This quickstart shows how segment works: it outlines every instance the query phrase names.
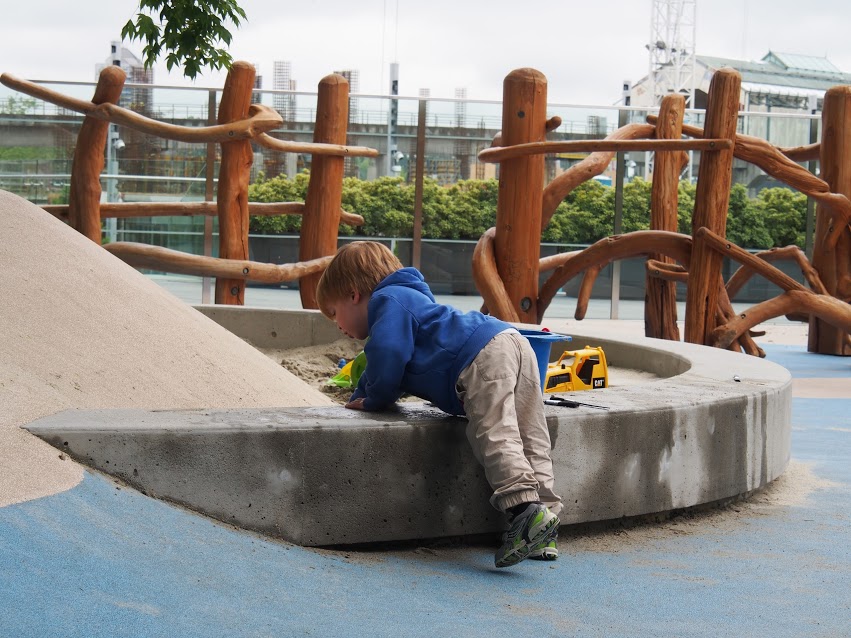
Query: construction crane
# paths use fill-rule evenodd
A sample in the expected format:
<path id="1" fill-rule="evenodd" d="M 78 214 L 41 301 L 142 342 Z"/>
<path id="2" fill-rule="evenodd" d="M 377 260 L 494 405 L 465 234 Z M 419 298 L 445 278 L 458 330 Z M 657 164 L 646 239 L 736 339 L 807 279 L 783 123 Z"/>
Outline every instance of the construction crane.
<path id="1" fill-rule="evenodd" d="M 650 41 L 646 46 L 649 52 L 649 74 L 651 94 L 655 105 L 659 105 L 663 96 L 673 93 L 679 93 L 685 95 L 687 108 L 694 108 L 695 80 L 695 43 L 696 21 L 696 0 L 652 0 Z"/>

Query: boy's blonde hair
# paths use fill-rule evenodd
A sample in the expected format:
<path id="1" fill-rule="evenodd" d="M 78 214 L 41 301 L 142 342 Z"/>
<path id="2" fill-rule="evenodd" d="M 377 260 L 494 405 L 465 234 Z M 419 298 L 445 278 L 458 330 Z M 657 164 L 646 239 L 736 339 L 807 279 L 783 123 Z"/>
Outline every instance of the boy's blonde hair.
<path id="1" fill-rule="evenodd" d="M 319 308 L 326 316 L 330 316 L 329 305 L 348 297 L 353 292 L 357 292 L 362 296 L 370 295 L 376 286 L 388 275 L 404 267 L 396 256 L 383 244 L 371 241 L 355 241 L 341 246 L 320 279 L 316 291 L 316 297 Z"/>

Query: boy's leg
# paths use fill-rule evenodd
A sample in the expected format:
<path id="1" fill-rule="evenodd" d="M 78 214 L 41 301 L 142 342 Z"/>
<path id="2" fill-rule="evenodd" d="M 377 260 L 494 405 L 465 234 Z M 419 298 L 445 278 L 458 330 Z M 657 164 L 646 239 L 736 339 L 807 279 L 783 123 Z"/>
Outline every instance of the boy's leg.
<path id="1" fill-rule="evenodd" d="M 535 475 L 538 485 L 538 493 L 541 501 L 555 514 L 559 514 L 562 508 L 562 498 L 553 492 L 554 480 L 551 452 L 552 446 L 543 405 L 543 399 L 541 391 L 537 358 L 527 339 L 521 335 L 513 335 L 518 339 L 522 354 L 521 369 L 515 392 L 516 411 L 521 417 L 518 424 L 525 455 Z"/>
<path id="2" fill-rule="evenodd" d="M 527 339 L 517 334 L 521 341 L 522 363 L 515 394 L 516 412 L 523 417 L 519 420 L 519 429 L 524 448 L 524 453 L 532 467 L 539 485 L 538 491 L 540 499 L 551 513 L 558 515 L 562 508 L 562 499 L 553 492 L 553 472 L 551 452 L 552 447 L 543 406 L 537 358 Z M 528 558 L 536 560 L 550 561 L 558 559 L 558 525 L 556 524 L 544 538 L 530 547 Z"/>
<path id="3" fill-rule="evenodd" d="M 503 511 L 520 504 L 539 500 L 538 483 L 535 472 L 526 455 L 518 421 L 515 393 L 522 361 L 520 344 L 508 332 L 495 336 L 459 376 L 458 389 L 468 418 L 467 435 L 475 456 L 483 466 L 487 480 L 494 492 L 490 502 L 496 509 Z"/>

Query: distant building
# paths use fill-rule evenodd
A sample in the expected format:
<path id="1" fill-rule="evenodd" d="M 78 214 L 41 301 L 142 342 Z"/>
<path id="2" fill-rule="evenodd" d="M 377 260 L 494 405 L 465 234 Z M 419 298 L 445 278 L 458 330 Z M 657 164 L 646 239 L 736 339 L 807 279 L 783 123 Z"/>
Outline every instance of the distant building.
<path id="1" fill-rule="evenodd" d="M 346 78 L 349 83 L 349 93 L 350 95 L 359 93 L 359 71 L 354 69 L 335 71 L 333 72 Z M 349 121 L 352 122 L 358 121 L 358 116 L 359 102 L 358 98 L 354 98 L 350 97 L 349 102 Z"/>
<path id="2" fill-rule="evenodd" d="M 715 72 L 722 68 L 732 68 L 739 72 L 742 79 L 740 105 L 741 110 L 754 112 L 809 113 L 812 107 L 811 99 L 817 100 L 816 107 L 820 111 L 825 91 L 833 86 L 851 84 L 851 74 L 843 72 L 826 58 L 769 51 L 760 61 L 748 61 L 700 55 L 695 56 L 694 75 L 685 82 L 685 86 L 693 85 L 695 92 L 695 108 L 705 110 L 710 82 Z M 655 106 L 649 87 L 649 77 L 645 77 L 631 88 L 631 105 L 636 106 Z"/>
<path id="3" fill-rule="evenodd" d="M 254 89 L 257 90 L 252 92 L 251 101 L 252 104 L 260 104 L 262 101 L 262 94 L 256 91 L 262 90 L 263 86 L 263 77 L 260 73 L 260 68 L 259 64 L 254 64 L 255 72 Z"/>
<path id="4" fill-rule="evenodd" d="M 277 91 L 296 91 L 296 81 L 292 79 L 292 63 L 289 61 L 273 61 L 273 89 Z M 296 96 L 292 94 L 280 93 L 276 93 L 273 97 L 273 108 L 278 111 L 285 121 L 294 121 L 296 118 Z"/>
<path id="5" fill-rule="evenodd" d="M 802 119 L 758 117 L 758 113 L 787 114 L 808 114 L 821 110 L 825 92 L 831 87 L 851 84 L 851 74 L 843 72 L 825 57 L 812 56 L 769 51 L 760 61 L 748 61 L 700 55 L 695 56 L 694 74 L 684 85 L 694 87 L 696 109 L 706 109 L 710 81 L 715 72 L 722 68 L 732 68 L 739 72 L 742 79 L 739 109 L 753 114 L 744 120 L 742 133 L 766 140 L 779 147 L 797 146 L 807 142 L 810 122 Z M 736 181 L 747 184 L 752 194 L 762 187 L 775 184 L 754 167 L 737 164 Z M 654 106 L 648 76 L 631 86 L 631 106 Z"/>
<path id="6" fill-rule="evenodd" d="M 111 41 L 110 46 L 110 54 L 101 64 L 97 64 L 95 74 L 96 80 L 103 68 L 114 65 L 121 67 L 127 75 L 126 84 L 153 84 L 154 80 L 153 69 L 146 69 L 142 61 L 131 51 L 123 46 L 122 41 Z M 150 112 L 153 107 L 153 92 L 152 88 L 134 87 L 126 87 L 122 92 L 119 102 L 120 106 L 141 112 Z"/>

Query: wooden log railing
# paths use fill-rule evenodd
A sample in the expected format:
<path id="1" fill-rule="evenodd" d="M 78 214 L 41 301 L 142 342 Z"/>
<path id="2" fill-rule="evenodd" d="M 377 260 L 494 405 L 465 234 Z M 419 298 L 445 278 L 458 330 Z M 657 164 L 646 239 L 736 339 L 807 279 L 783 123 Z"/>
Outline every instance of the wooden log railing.
<path id="1" fill-rule="evenodd" d="M 680 153 L 666 150 L 656 153 L 651 192 L 650 212 L 651 228 L 675 233 L 678 229 L 678 193 L 679 177 L 682 160 Z M 679 341 L 680 337 L 677 323 L 676 286 L 675 282 L 662 280 L 648 275 L 645 279 L 645 336 Z M 663 98 L 655 132 L 657 139 L 672 139 L 677 140 L 681 137 L 685 104 L 685 98 L 681 95 L 670 95 Z M 651 255 L 651 258 L 666 264 L 673 264 L 672 260 L 664 255 Z"/>
<path id="2" fill-rule="evenodd" d="M 549 183 L 544 189 L 542 208 L 542 233 L 551 219 L 561 201 L 580 184 L 604 172 L 615 155 L 616 150 L 593 152 L 587 157 L 568 169 Z M 627 140 L 650 137 L 654 132 L 654 127 L 648 124 L 632 123 L 618 129 L 608 136 L 605 140 Z"/>
<path id="3" fill-rule="evenodd" d="M 313 159 L 310 179 L 305 199 L 305 212 L 301 228 L 301 240 L 299 244 L 299 259 L 303 262 L 334 254 L 337 247 L 337 235 L 328 232 L 328 227 L 338 227 L 344 168 L 344 158 L 338 154 L 319 154 Z M 320 80 L 317 101 L 317 112 L 324 115 L 317 118 L 314 134 L 314 143 L 341 146 L 345 143 L 348 119 L 348 81 L 340 75 L 331 75 Z M 321 273 L 311 273 L 300 282 L 299 291 L 303 308 L 318 308 L 315 292 Z"/>
<path id="4" fill-rule="evenodd" d="M 502 282 L 516 320 L 530 323 L 536 321 L 538 290 L 538 261 L 540 249 L 540 222 L 545 166 L 543 154 L 528 154 L 504 159 L 501 163 L 496 217 L 497 231 L 494 236 L 497 272 Z M 546 117 L 547 81 L 543 74 L 533 69 L 523 68 L 510 72 L 503 82 L 502 142 L 508 146 L 542 142 L 546 134 L 548 121 Z"/>
<path id="5" fill-rule="evenodd" d="M 312 289 L 336 248 L 338 224 L 363 225 L 363 217 L 341 210 L 342 161 L 346 157 L 378 157 L 375 149 L 345 145 L 349 83 L 341 76 L 332 74 L 321 81 L 317 118 L 317 133 L 313 143 L 296 143 L 274 138 L 268 133 L 280 127 L 283 119 L 274 109 L 251 103 L 255 67 L 245 62 L 235 62 L 226 79 L 216 124 L 198 127 L 177 126 L 154 120 L 117 105 L 127 75 L 117 66 L 106 67 L 101 73 L 92 101 L 79 100 L 5 73 L 0 76 L 0 82 L 12 89 L 86 116 L 74 149 L 69 204 L 43 207 L 100 245 L 102 241 L 102 219 L 159 216 L 219 216 L 219 258 L 190 255 L 160 247 L 116 241 L 106 246 L 109 251 L 134 266 L 177 273 L 216 277 L 216 303 L 243 304 L 246 280 L 276 283 L 300 279 L 304 307 L 316 307 Z M 180 203 L 101 203 L 100 176 L 104 166 L 104 152 L 110 125 L 121 125 L 142 133 L 176 141 L 221 146 L 221 161 L 216 202 Z M 315 154 L 306 202 L 249 203 L 247 193 L 252 159 L 251 142 L 278 152 Z M 248 221 L 250 215 L 276 215 L 301 214 L 304 220 L 298 264 L 262 264 L 248 260 Z M 322 97 L 324 85 L 337 87 L 331 103 Z M 322 166 L 334 166 L 333 170 L 322 170 Z M 334 130 L 330 136 L 321 131 Z"/>
<path id="6" fill-rule="evenodd" d="M 113 103 L 88 102 L 70 97 L 7 73 L 0 75 L 3 84 L 20 92 L 86 116 L 95 120 L 126 126 L 142 133 L 166 139 L 191 143 L 217 143 L 241 140 L 251 140 L 266 132 L 280 127 L 283 121 L 280 115 L 272 108 L 257 104 L 251 104 L 245 118 L 227 123 L 212 126 L 192 127 L 173 125 L 148 118 L 142 115 Z M 108 77 L 114 78 L 123 73 L 120 68 L 111 66 L 104 69 Z M 239 71 L 245 63 L 238 62 L 233 64 Z"/>
<path id="7" fill-rule="evenodd" d="M 704 242 L 696 236 L 696 229 L 706 227 L 722 236 L 726 235 L 727 210 L 732 179 L 733 148 L 701 154 L 692 224 L 695 239 L 686 303 L 685 340 L 692 343 L 705 344 L 716 324 L 716 309 L 718 305 L 718 282 L 721 276 L 722 259 L 720 255 L 708 249 Z M 741 78 L 733 69 L 726 68 L 718 70 L 712 77 L 706 111 L 705 133 L 709 137 L 735 139 Z"/>
<path id="8" fill-rule="evenodd" d="M 738 134 L 733 149 L 734 157 L 752 163 L 760 168 L 767 174 L 783 182 L 815 200 L 833 216 L 827 220 L 826 225 L 829 229 L 826 238 L 825 246 L 832 250 L 851 221 L 851 202 L 846 195 L 832 191 L 828 182 L 814 175 L 802 166 L 798 164 L 788 155 L 764 140 L 750 136 Z M 683 125 L 683 133 L 695 137 L 702 137 L 704 133 L 703 129 L 688 125 Z M 795 157 L 800 161 L 811 159 L 810 155 L 801 154 Z M 649 116 L 648 121 L 656 122 L 656 116 Z M 810 149 L 819 149 L 819 145 L 806 147 Z"/>
<path id="9" fill-rule="evenodd" d="M 108 142 L 109 122 L 86 115 L 78 135 L 72 165 L 69 195 L 69 223 L 82 234 L 97 243 L 101 243 L 101 223 L 98 211 L 101 195 L 100 174 L 104 166 L 104 146 Z M 92 101 L 93 107 L 102 103 L 118 101 L 127 75 L 120 68 L 110 66 L 101 71 Z"/>
<path id="10" fill-rule="evenodd" d="M 730 242 L 705 227 L 699 229 L 697 234 L 709 247 L 720 255 L 726 255 L 761 275 L 784 291 L 780 296 L 762 302 L 748 311 L 741 313 L 730 322 L 713 330 L 711 339 L 712 345 L 723 347 L 750 328 L 772 318 L 785 315 L 802 308 L 809 314 L 822 320 L 846 332 L 851 334 L 851 311 L 848 304 L 828 294 L 819 294 L 805 287 L 792 278 L 772 266 L 765 261 Z"/>
<path id="11" fill-rule="evenodd" d="M 849 227 L 851 216 L 839 213 L 829 202 L 817 200 L 816 227 L 814 237 L 813 266 L 817 270 L 826 289 L 830 294 L 845 303 L 846 308 L 851 301 L 851 231 Z M 820 150 L 821 173 L 831 191 L 845 197 L 851 196 L 851 86 L 839 86 L 827 90 L 824 100 L 822 129 L 824 133 Z M 808 351 L 828 354 L 851 355 L 847 336 L 837 324 L 812 312 L 808 337 Z"/>
<path id="12" fill-rule="evenodd" d="M 642 151 L 682 151 L 695 150 L 700 151 L 729 150 L 733 148 L 733 141 L 728 139 L 697 139 L 693 140 L 673 139 L 634 139 L 630 140 L 604 139 L 599 140 L 548 141 L 501 147 L 490 147 L 479 152 L 478 159 L 483 162 L 498 163 L 506 160 L 553 153 L 576 152 L 619 152 Z"/>
<path id="13" fill-rule="evenodd" d="M 530 174 L 519 180 L 512 169 L 506 176 L 505 168 L 515 162 L 558 152 L 589 152 L 589 156 L 542 187 L 541 215 L 526 215 L 525 227 L 545 229 L 560 202 L 579 184 L 605 171 L 616 151 L 656 151 L 656 160 L 651 199 L 651 230 L 605 238 L 586 249 L 535 260 L 527 246 L 525 262 L 506 249 L 506 238 L 515 232 L 518 219 L 498 214 L 497 225 L 481 235 L 473 257 L 473 278 L 484 300 L 483 309 L 509 321 L 529 321 L 517 299 L 526 299 L 525 308 L 536 308 L 539 323 L 553 297 L 567 281 L 584 272 L 574 317 L 583 319 L 593 284 L 602 267 L 614 260 L 644 254 L 648 259 L 645 329 L 648 336 L 678 340 L 674 282 L 687 283 L 686 341 L 723 347 L 763 357 L 751 330 L 758 322 L 782 314 L 811 321 L 810 350 L 815 342 L 830 353 L 851 354 L 851 336 L 847 333 L 851 318 L 851 198 L 851 162 L 845 162 L 844 132 L 833 134 L 832 146 L 817 144 L 784 150 L 756 138 L 736 133 L 740 77 L 733 69 L 724 69 L 713 75 L 705 129 L 682 124 L 683 99 L 670 95 L 663 101 L 659 116 L 648 116 L 648 124 L 628 124 L 602 140 L 550 141 L 533 138 L 554 128 L 536 114 L 533 132 L 518 136 L 506 130 L 515 114 L 524 119 L 529 112 L 505 97 L 503 108 L 503 132 L 495 137 L 492 146 L 479 152 L 480 161 L 501 163 L 499 209 L 505 193 L 504 209 L 527 211 L 537 200 L 539 180 Z M 754 164 L 769 174 L 815 199 L 824 211 L 817 229 L 821 261 L 827 261 L 828 280 L 823 282 L 820 269 L 809 264 L 800 249 L 785 249 L 753 256 L 724 240 L 733 156 Z M 677 185 L 686 150 L 702 151 L 691 238 L 677 233 Z M 755 313 L 734 313 L 731 298 L 754 272 L 782 284 L 784 294 L 757 306 L 756 323 L 745 319 Z M 851 122 L 851 87 L 837 87 L 831 95 L 831 126 L 822 126 L 827 131 L 846 131 Z M 529 263 L 537 264 L 537 273 L 553 271 L 532 300 L 511 287 L 519 270 Z M 780 257 L 796 260 L 812 290 L 807 290 L 768 263 Z M 824 181 L 794 162 L 818 159 L 847 167 L 826 174 Z M 720 276 L 722 255 L 738 259 L 742 266 L 726 285 Z M 532 70 L 522 68 L 506 77 L 506 85 Z M 525 284 L 526 294 L 538 290 L 535 285 Z M 526 96 L 535 92 L 526 86 Z M 679 139 L 683 133 L 693 139 Z"/>

